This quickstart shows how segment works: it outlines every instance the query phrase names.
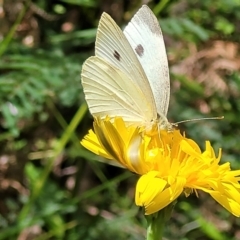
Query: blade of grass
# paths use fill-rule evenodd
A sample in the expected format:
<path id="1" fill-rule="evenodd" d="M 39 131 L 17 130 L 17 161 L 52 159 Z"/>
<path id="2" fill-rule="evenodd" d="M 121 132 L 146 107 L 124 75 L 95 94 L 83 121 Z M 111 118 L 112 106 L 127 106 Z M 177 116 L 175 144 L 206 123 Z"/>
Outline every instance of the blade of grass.
<path id="1" fill-rule="evenodd" d="M 32 189 L 32 193 L 30 197 L 28 202 L 24 205 L 20 213 L 19 214 L 18 221 L 20 222 L 24 220 L 27 216 L 30 210 L 32 205 L 34 204 L 34 200 L 39 196 L 45 183 L 47 178 L 51 171 L 54 164 L 55 159 L 60 155 L 68 142 L 71 138 L 72 134 L 83 118 L 87 110 L 87 106 L 86 104 L 82 104 L 78 110 L 68 126 L 67 127 L 59 141 L 54 150 L 55 153 L 53 157 L 49 159 L 45 168 L 35 187 Z"/>
<path id="2" fill-rule="evenodd" d="M 170 0 L 161 0 L 163 1 L 159 1 L 159 3 L 154 7 L 153 11 L 155 15 L 157 15 L 162 12 L 162 11 L 169 1 Z"/>
<path id="3" fill-rule="evenodd" d="M 13 37 L 16 30 L 18 26 L 22 20 L 30 4 L 30 1 L 27 1 L 25 6 L 23 7 L 18 15 L 16 20 L 12 27 L 1 43 L 0 46 L 0 55 L 1 57 L 6 50 Z"/>

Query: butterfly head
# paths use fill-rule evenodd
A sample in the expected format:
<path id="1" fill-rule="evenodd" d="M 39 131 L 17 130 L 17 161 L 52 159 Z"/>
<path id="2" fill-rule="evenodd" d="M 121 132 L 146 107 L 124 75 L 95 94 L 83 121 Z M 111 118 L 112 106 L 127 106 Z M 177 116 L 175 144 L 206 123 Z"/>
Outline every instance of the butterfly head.
<path id="1" fill-rule="evenodd" d="M 174 127 L 178 126 L 174 124 L 168 122 L 167 118 L 162 114 L 160 114 L 158 113 L 157 121 L 158 125 L 158 129 L 161 130 L 165 130 L 169 132 L 173 131 Z"/>

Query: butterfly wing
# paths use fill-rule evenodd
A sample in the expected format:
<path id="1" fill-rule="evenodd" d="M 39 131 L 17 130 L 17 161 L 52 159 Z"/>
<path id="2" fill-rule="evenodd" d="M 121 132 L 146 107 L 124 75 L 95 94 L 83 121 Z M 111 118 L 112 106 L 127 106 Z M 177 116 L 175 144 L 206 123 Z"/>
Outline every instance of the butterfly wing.
<path id="1" fill-rule="evenodd" d="M 125 28 L 124 33 L 127 39 L 135 53 L 147 77 L 153 93 L 157 110 L 160 116 L 162 115 L 166 116 L 168 109 L 170 93 L 170 86 L 169 75 L 168 62 L 165 47 L 163 36 L 157 19 L 147 5 L 143 5 L 141 9 L 137 12 L 129 23 Z"/>
<path id="2" fill-rule="evenodd" d="M 150 122 L 152 119 L 154 109 L 138 85 L 127 75 L 104 59 L 95 56 L 87 59 L 83 66 L 81 75 L 83 88 L 90 111 L 93 116 L 98 117 L 105 118 L 107 115 L 111 117 L 120 116 L 127 122 L 132 123 L 144 124 L 145 121 Z"/>
<path id="3" fill-rule="evenodd" d="M 122 31 L 114 21 L 107 13 L 103 13 L 100 20 L 98 28 L 95 48 L 95 52 L 96 56 L 105 60 L 117 69 L 121 71 L 123 75 L 127 76 L 127 79 L 121 79 L 125 82 L 130 80 L 135 83 L 135 86 L 138 86 L 145 95 L 144 100 L 146 100 L 151 107 L 152 116 L 151 120 L 157 118 L 157 111 L 155 102 L 153 94 L 145 73 L 138 59 L 128 41 Z M 125 91 L 128 89 L 122 89 Z M 136 97 L 136 94 L 133 95 Z M 143 93 L 140 94 L 143 95 Z"/>

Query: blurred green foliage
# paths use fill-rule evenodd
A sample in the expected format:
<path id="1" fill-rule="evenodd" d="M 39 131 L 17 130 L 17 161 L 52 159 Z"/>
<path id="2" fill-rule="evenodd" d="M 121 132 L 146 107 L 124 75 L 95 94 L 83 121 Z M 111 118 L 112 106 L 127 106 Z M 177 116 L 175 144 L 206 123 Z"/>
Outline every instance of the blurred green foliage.
<path id="1" fill-rule="evenodd" d="M 86 109 L 80 81 L 80 74 L 83 61 L 94 53 L 94 44 L 97 24 L 101 14 L 104 10 L 113 16 L 120 26 L 124 26 L 141 5 L 141 1 L 109 1 L 77 0 L 46 1 L 42 0 L 6 0 L 0 2 L 0 87 L 0 181 L 0 239 L 84 239 L 89 240 L 100 239 L 144 239 L 146 224 L 142 214 L 134 203 L 134 190 L 137 177 L 121 169 L 97 162 L 105 160 L 90 153 L 79 145 L 79 141 L 92 126 L 92 120 Z M 148 4 L 159 18 L 166 43 L 171 73 L 171 99 L 168 116 L 171 123 L 187 119 L 224 115 L 225 120 L 186 123 L 178 126 L 204 149 L 206 140 L 211 140 L 216 151 L 221 147 L 223 151 L 222 161 L 230 161 L 232 168 L 239 169 L 240 141 L 240 73 L 239 39 L 240 27 L 240 2 L 235 0 L 200 1 L 184 0 L 164 1 L 153 1 Z M 233 217 L 207 195 L 200 194 L 199 198 L 193 195 L 188 198 L 182 196 L 177 204 L 165 235 L 169 239 L 224 239 L 238 239 L 240 220 Z"/>

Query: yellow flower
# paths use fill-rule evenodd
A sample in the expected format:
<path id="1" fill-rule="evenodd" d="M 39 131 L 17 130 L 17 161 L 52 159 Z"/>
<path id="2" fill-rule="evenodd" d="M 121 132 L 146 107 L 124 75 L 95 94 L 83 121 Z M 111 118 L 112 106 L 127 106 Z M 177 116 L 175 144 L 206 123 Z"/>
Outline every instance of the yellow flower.
<path id="1" fill-rule="evenodd" d="M 182 135 L 179 130 L 167 131 L 158 131 L 156 124 L 149 132 L 143 129 L 133 125 L 127 126 L 124 122 L 122 118 L 115 118 L 113 121 L 108 118 L 103 120 L 95 119 L 94 124 L 94 131 L 90 130 L 88 135 L 82 140 L 81 144 L 91 151 L 112 161 L 116 161 L 124 167 L 141 176 L 136 187 L 135 199 L 136 205 L 144 207 L 146 215 L 152 214 L 159 211 L 176 200 L 182 192 L 187 196 L 194 191 L 197 195 L 197 190 L 201 190 L 208 193 L 225 208 L 235 216 L 240 216 L 240 185 L 238 181 L 240 180 L 240 170 L 236 171 L 231 171 L 229 163 L 219 164 L 221 156 L 221 148 L 219 151 L 218 157 L 216 157 L 210 142 L 206 141 L 206 149 L 203 153 L 199 147 L 193 140 L 189 139 Z"/>

